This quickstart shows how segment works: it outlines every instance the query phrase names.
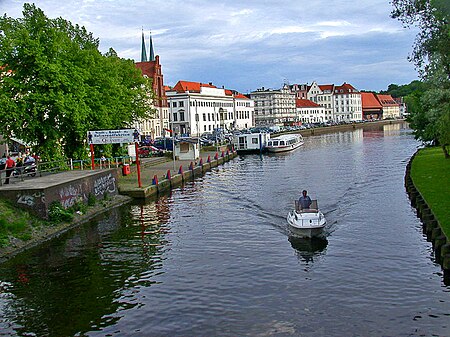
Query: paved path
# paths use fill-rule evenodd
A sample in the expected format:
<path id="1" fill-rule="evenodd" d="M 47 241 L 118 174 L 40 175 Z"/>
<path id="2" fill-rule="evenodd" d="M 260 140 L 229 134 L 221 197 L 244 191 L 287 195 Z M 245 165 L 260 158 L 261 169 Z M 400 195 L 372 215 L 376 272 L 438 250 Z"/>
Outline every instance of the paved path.
<path id="1" fill-rule="evenodd" d="M 37 176 L 33 177 L 24 177 L 23 181 L 18 177 L 10 177 L 10 184 L 0 186 L 0 191 L 12 189 L 15 190 L 23 190 L 39 188 L 44 188 L 68 182 L 90 176 L 99 171 L 98 169 L 95 170 L 74 170 L 51 174 L 47 174 L 41 177 Z M 160 181 L 166 176 L 168 169 L 172 175 L 178 174 L 181 165 L 184 171 L 188 171 L 191 160 L 176 160 L 174 161 L 167 157 L 141 158 L 141 177 L 142 187 L 144 187 L 152 185 L 152 178 L 156 175 Z M 131 174 L 127 176 L 122 176 L 122 168 L 113 166 L 110 168 L 119 170 L 119 185 L 126 185 L 138 187 L 137 175 L 136 170 L 136 165 L 131 165 Z M 202 152 L 201 157 L 205 164 L 209 155 L 213 160 L 216 152 Z"/>

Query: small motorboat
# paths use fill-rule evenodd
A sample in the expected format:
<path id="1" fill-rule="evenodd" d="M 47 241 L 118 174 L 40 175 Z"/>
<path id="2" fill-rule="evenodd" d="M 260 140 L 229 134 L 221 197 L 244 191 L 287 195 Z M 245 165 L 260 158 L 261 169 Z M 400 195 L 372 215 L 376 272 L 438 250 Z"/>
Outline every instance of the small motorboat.
<path id="1" fill-rule="evenodd" d="M 293 236 L 310 238 L 317 237 L 324 237 L 324 228 L 326 224 L 326 220 L 323 214 L 318 207 L 317 200 L 313 200 L 309 209 L 302 209 L 298 201 L 295 201 L 295 209 L 287 214 L 287 220 L 289 229 Z"/>

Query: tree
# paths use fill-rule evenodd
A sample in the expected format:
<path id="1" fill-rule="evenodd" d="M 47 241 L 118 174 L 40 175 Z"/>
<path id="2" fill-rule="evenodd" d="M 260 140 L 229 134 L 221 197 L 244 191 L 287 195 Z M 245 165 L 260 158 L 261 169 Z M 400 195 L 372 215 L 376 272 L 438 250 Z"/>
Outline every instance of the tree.
<path id="1" fill-rule="evenodd" d="M 14 136 L 32 144 L 34 149 L 45 159 L 69 157 L 82 158 L 86 157 L 86 135 L 88 130 L 99 129 L 113 129 L 130 127 L 134 119 L 149 117 L 152 113 L 149 104 L 151 89 L 149 81 L 143 77 L 132 61 L 119 58 L 112 48 L 105 56 L 98 51 L 99 41 L 83 27 L 71 23 L 61 18 L 50 19 L 38 8 L 33 4 L 24 4 L 23 18 L 15 19 L 4 16 L 0 18 L 0 64 L 2 68 L 0 80 L 0 131 L 7 139 Z"/>
<path id="2" fill-rule="evenodd" d="M 416 38 L 410 59 L 415 65 L 421 77 L 429 86 L 426 92 L 415 102 L 417 113 L 412 113 L 410 117 L 417 138 L 426 141 L 430 141 L 442 146 L 445 156 L 449 158 L 450 102 L 450 3 L 445 0 L 393 0 L 392 3 L 394 7 L 391 16 L 400 20 L 406 26 L 417 25 L 420 31 Z"/>

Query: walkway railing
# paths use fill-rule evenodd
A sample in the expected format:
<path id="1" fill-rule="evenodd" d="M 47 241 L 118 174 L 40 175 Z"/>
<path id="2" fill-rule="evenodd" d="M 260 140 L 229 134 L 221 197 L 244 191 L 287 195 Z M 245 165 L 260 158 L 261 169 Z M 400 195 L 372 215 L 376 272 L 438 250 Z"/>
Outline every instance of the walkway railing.
<path id="1" fill-rule="evenodd" d="M 27 172 L 23 169 L 15 169 L 9 178 L 10 178 L 9 182 L 11 183 L 18 179 L 23 182 L 27 178 L 31 178 L 35 176 L 41 176 L 64 171 L 75 170 L 91 170 L 92 160 L 80 160 L 66 159 L 68 160 L 63 160 L 47 162 L 37 162 L 35 171 L 31 173 Z M 94 158 L 94 169 L 104 169 L 117 168 L 124 164 L 132 164 L 132 157 L 128 156 L 119 156 L 121 157 L 103 158 Z M 6 170 L 0 170 L 0 186 L 5 185 L 6 175 Z"/>

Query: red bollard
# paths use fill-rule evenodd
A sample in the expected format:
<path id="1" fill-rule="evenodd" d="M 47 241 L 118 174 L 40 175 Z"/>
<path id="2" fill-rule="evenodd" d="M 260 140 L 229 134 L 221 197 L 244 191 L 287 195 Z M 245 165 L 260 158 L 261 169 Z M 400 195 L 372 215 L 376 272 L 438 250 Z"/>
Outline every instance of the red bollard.
<path id="1" fill-rule="evenodd" d="M 207 162 L 208 163 L 212 162 L 211 161 L 210 155 L 208 155 Z"/>
<path id="2" fill-rule="evenodd" d="M 169 180 L 171 180 L 171 175 L 170 168 L 167 172 L 166 178 Z"/>
<path id="3" fill-rule="evenodd" d="M 181 164 L 179 168 L 178 174 L 183 174 L 183 169 Z"/>
<path id="4" fill-rule="evenodd" d="M 193 164 L 193 162 L 191 162 L 189 168 L 189 170 L 193 170 L 194 169 Z"/>
<path id="5" fill-rule="evenodd" d="M 215 157 L 215 160 L 218 160 L 218 152 L 216 152 L 215 155 L 214 159 Z"/>
<path id="6" fill-rule="evenodd" d="M 158 179 L 157 175 L 154 175 L 152 182 L 152 185 L 158 185 Z"/>
<path id="7" fill-rule="evenodd" d="M 223 159 L 224 155 L 224 151 L 223 150 L 221 156 Z"/>
<path id="8" fill-rule="evenodd" d="M 203 166 L 203 160 L 204 159 L 200 158 L 199 166 Z"/>

